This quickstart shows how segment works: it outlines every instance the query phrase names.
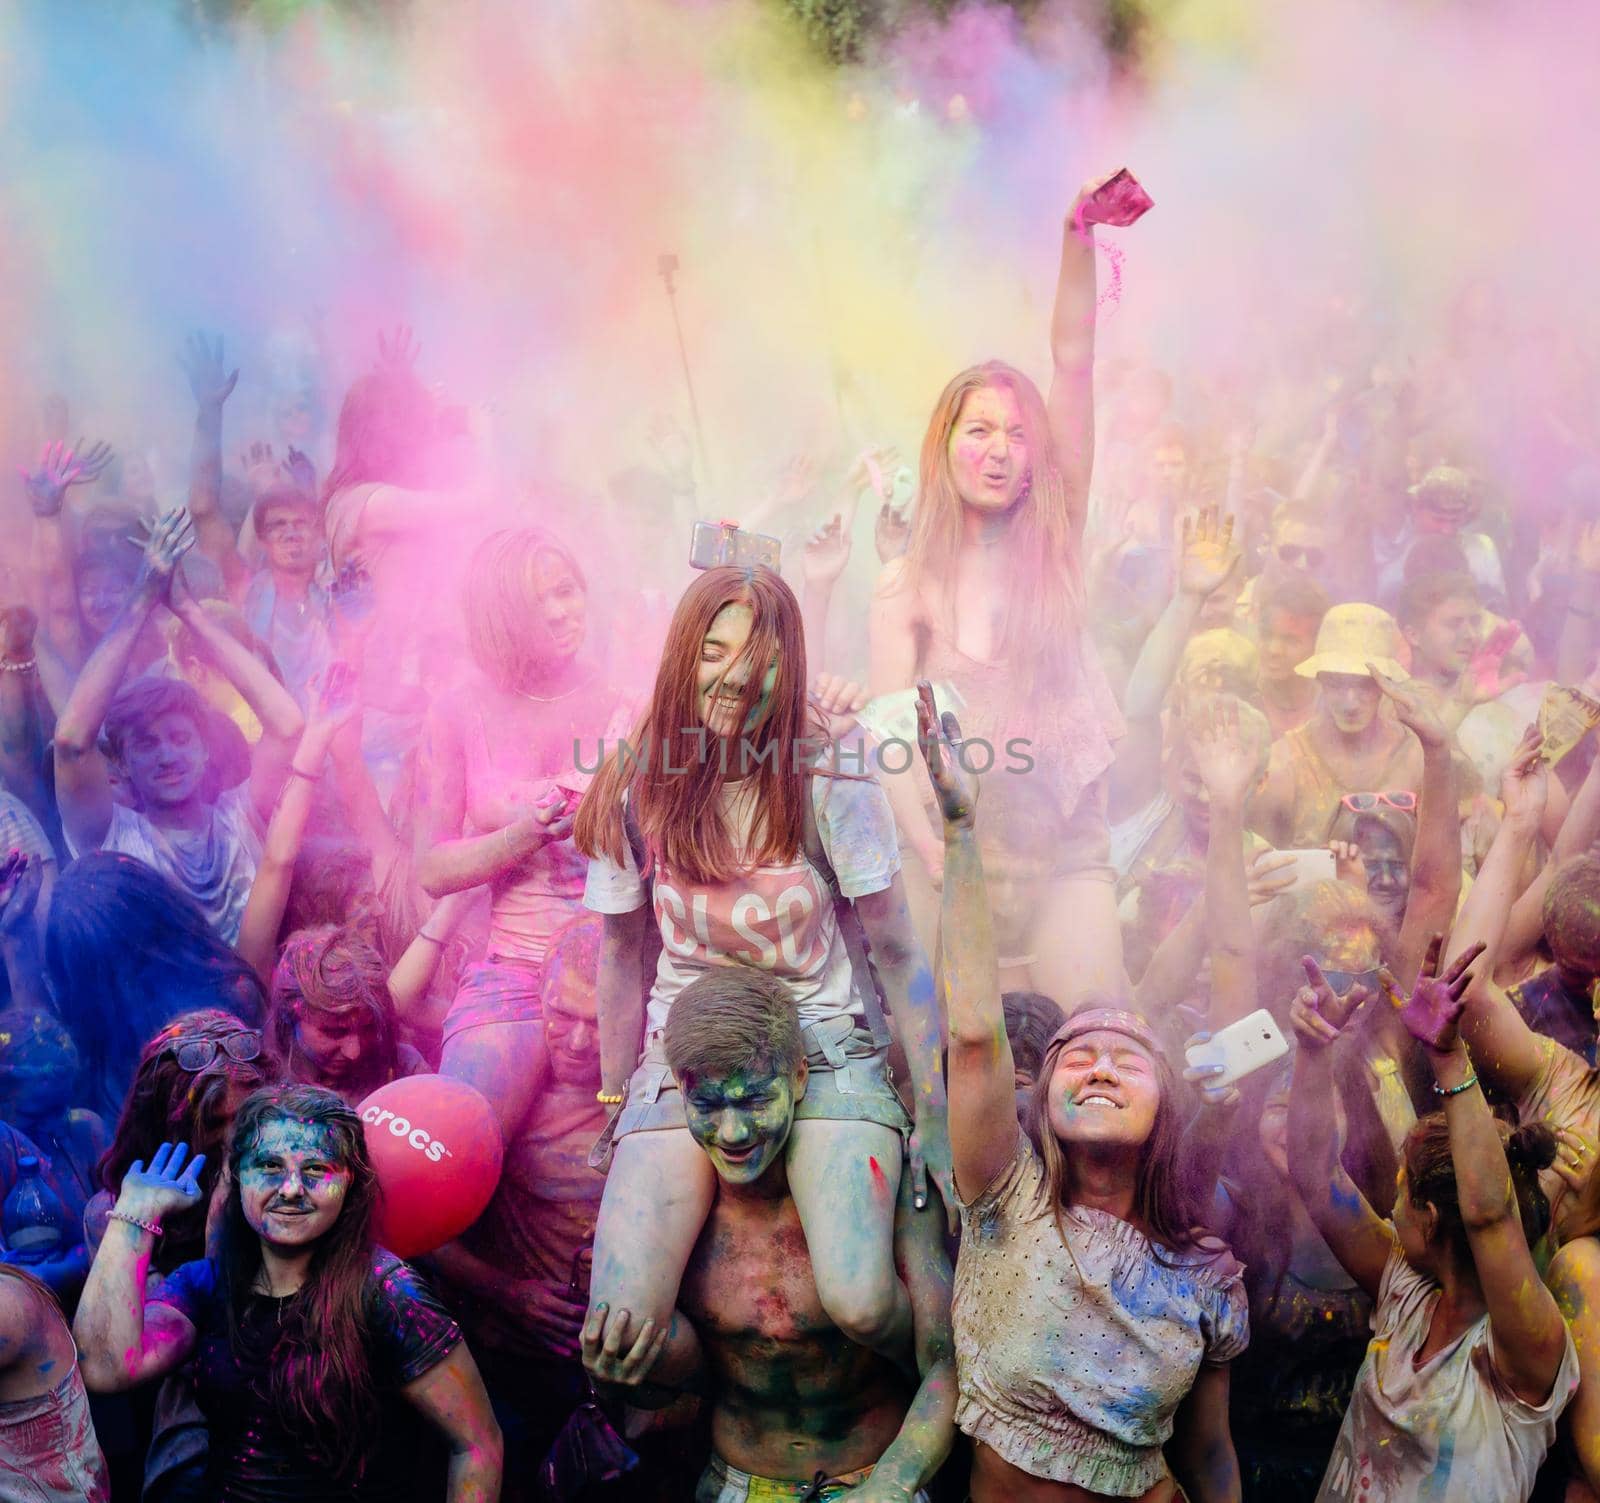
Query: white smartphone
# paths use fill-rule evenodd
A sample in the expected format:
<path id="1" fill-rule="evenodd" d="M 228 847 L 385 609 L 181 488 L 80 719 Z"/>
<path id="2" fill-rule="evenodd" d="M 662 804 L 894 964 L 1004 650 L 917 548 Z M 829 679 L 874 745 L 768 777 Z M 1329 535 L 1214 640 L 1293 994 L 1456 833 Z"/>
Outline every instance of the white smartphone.
<path id="1" fill-rule="evenodd" d="M 1275 854 L 1292 856 L 1296 859 L 1292 868 L 1293 883 L 1286 891 L 1293 892 L 1320 882 L 1336 880 L 1336 861 L 1333 852 L 1326 848 L 1314 848 L 1282 851 Z"/>
<path id="2" fill-rule="evenodd" d="M 1287 1056 L 1290 1047 L 1267 1009 L 1261 1009 L 1218 1031 L 1207 1041 L 1191 1046 L 1186 1052 L 1186 1061 L 1191 1068 L 1198 1069 L 1219 1065 L 1223 1067 L 1222 1073 L 1203 1082 L 1209 1089 L 1229 1085 Z"/>

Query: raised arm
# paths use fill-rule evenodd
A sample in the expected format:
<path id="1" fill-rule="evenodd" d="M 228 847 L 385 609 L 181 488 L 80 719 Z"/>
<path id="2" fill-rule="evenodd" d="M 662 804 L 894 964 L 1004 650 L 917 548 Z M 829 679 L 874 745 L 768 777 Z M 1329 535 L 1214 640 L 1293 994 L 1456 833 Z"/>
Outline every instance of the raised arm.
<path id="1" fill-rule="evenodd" d="M 1088 497 L 1093 467 L 1095 426 L 1093 384 L 1094 342 L 1097 291 L 1093 230 L 1082 221 L 1082 209 L 1099 183 L 1084 186 L 1074 201 L 1065 220 L 1050 329 L 1052 377 L 1047 398 L 1047 412 L 1052 443 L 1065 487 L 1074 534 L 1081 540 L 1087 519 Z"/>
<path id="2" fill-rule="evenodd" d="M 1217 1031 L 1248 1015 L 1257 1008 L 1255 941 L 1245 860 L 1243 811 L 1247 797 L 1258 779 L 1259 751 L 1242 732 L 1237 702 L 1216 703 L 1196 710 L 1187 732 L 1192 757 L 1209 794 L 1209 819 L 1205 891 L 1206 923 L 1211 963 L 1210 1027 Z"/>
<path id="3" fill-rule="evenodd" d="M 1435 1089 L 1443 1098 L 1461 1218 L 1487 1307 L 1498 1367 L 1517 1396 L 1532 1406 L 1548 1400 L 1565 1352 L 1567 1330 L 1554 1297 L 1545 1285 L 1526 1239 L 1506 1153 L 1496 1124 L 1458 1031 L 1471 965 L 1484 953 L 1480 942 L 1459 955 L 1442 976 L 1438 974 L 1443 937 L 1434 935 L 1414 988 L 1401 1011 L 1402 1023 L 1423 1048 L 1435 1078 Z"/>
<path id="4" fill-rule="evenodd" d="M 58 441 L 47 445 L 34 471 L 20 470 L 33 516 L 32 565 L 46 636 L 55 652 L 75 664 L 81 648 L 81 629 L 71 563 L 71 550 L 63 514 L 67 489 L 96 480 L 111 460 L 113 451 L 103 441 L 79 452 Z"/>
<path id="5" fill-rule="evenodd" d="M 223 472 L 222 451 L 222 410 L 238 379 L 238 369 L 226 374 L 221 336 L 209 337 L 199 333 L 189 336 L 179 360 L 187 376 L 196 404 L 196 422 L 191 457 L 188 507 L 195 526 L 198 549 L 216 564 L 235 599 L 243 592 L 249 572 L 238 551 L 236 535 L 220 511 Z"/>
<path id="6" fill-rule="evenodd" d="M 1395 1239 L 1392 1225 L 1380 1219 L 1342 1166 L 1334 1108 L 1334 1074 L 1331 1048 L 1344 1024 L 1371 995 L 1358 984 L 1345 999 L 1336 996 L 1314 960 L 1304 959 L 1308 982 L 1292 1003 L 1291 1016 L 1298 1039 L 1289 1109 L 1289 1166 L 1294 1187 L 1319 1232 L 1351 1277 L 1375 1300 Z"/>
<path id="7" fill-rule="evenodd" d="M 259 817 L 268 819 L 285 779 L 305 724 L 302 712 L 287 688 L 277 679 L 265 663 L 214 618 L 190 592 L 180 577 L 175 580 L 170 597 L 174 612 L 192 632 L 206 654 L 238 692 L 262 725 L 263 734 L 251 754 L 250 794 Z"/>
<path id="8" fill-rule="evenodd" d="M 945 851 L 941 930 L 942 971 L 949 1021 L 949 1119 L 955 1186 L 962 1200 L 974 1200 L 1009 1163 L 1017 1147 L 1014 1059 L 1005 1029 L 990 908 L 975 829 L 976 788 L 959 763 L 960 729 L 952 713 L 936 721 L 932 687 L 925 681 L 918 685 L 918 739 L 944 822 Z"/>
<path id="9" fill-rule="evenodd" d="M 197 1338 L 193 1325 L 179 1310 L 160 1303 L 145 1303 L 146 1278 L 157 1235 L 149 1229 L 197 1202 L 202 1194 L 198 1180 L 204 1154 L 186 1162 L 187 1145 L 161 1144 L 147 1169 L 137 1160 L 125 1176 L 107 1231 L 95 1256 L 77 1309 L 73 1332 L 79 1348 L 85 1385 L 94 1393 L 117 1393 L 177 1370 L 191 1355 Z"/>
<path id="10" fill-rule="evenodd" d="M 49 1013 L 54 1011 L 44 979 L 39 942 L 39 929 L 34 916 L 46 874 L 42 860 L 13 850 L 0 859 L 0 952 L 9 984 L 11 1005 Z"/>
<path id="11" fill-rule="evenodd" d="M 277 939 L 288 901 L 294 866 L 314 800 L 315 788 L 322 775 L 332 740 L 357 709 L 354 676 L 346 664 L 330 664 L 318 686 L 312 712 L 268 826 L 262 855 L 243 915 L 236 948 L 270 989 L 277 948 Z"/>
<path id="12" fill-rule="evenodd" d="M 826 669 L 826 626 L 833 591 L 850 557 L 855 508 L 853 503 L 817 527 L 806 543 L 802 558 L 801 604 L 809 673 L 814 675 Z"/>
<path id="13" fill-rule="evenodd" d="M 1500 828 L 1452 930 L 1446 954 L 1447 964 L 1477 945 L 1483 946 L 1483 957 L 1468 987 L 1461 1027 L 1475 1061 L 1495 1087 L 1513 1099 L 1521 1098 L 1536 1080 L 1543 1064 L 1541 1043 L 1501 989 L 1491 980 L 1509 913 L 1539 827 L 1545 803 L 1549 773 L 1541 755 L 1542 741 L 1536 728 L 1529 727 L 1502 779 L 1502 800 L 1506 809 Z"/>
<path id="14" fill-rule="evenodd" d="M 98 748 L 98 736 L 107 707 L 120 686 L 138 638 L 155 607 L 167 598 L 179 561 L 194 539 L 187 513 L 176 509 L 159 518 L 147 542 L 139 576 L 123 614 L 92 651 L 57 721 L 54 749 L 57 798 L 66 832 L 80 851 L 97 847 L 105 837 L 111 818 L 111 793 L 106 767 Z"/>
<path id="15" fill-rule="evenodd" d="M 474 889 L 446 895 L 438 901 L 390 972 L 389 988 L 398 1016 L 412 1024 L 432 1028 L 441 1026 L 450 1004 L 448 997 L 442 998 L 433 1006 L 428 1005 L 431 987 L 450 939 L 475 900 Z"/>
<path id="16" fill-rule="evenodd" d="M 1387 678 L 1369 662 L 1368 671 L 1395 708 L 1398 721 L 1417 736 L 1423 750 L 1423 776 L 1419 799 L 1417 834 L 1412 858 L 1410 887 L 1393 972 L 1401 988 L 1409 987 L 1416 976 L 1431 935 L 1448 931 L 1455 919 L 1462 879 L 1459 815 L 1450 737 L 1438 715 L 1414 685 Z"/>

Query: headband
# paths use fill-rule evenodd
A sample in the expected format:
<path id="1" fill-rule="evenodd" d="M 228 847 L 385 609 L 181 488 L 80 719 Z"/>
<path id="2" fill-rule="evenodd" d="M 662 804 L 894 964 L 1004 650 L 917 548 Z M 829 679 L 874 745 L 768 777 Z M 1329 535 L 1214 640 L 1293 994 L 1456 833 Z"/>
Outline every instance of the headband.
<path id="1" fill-rule="evenodd" d="M 1143 1018 L 1132 1012 L 1120 1008 L 1090 1007 L 1075 1013 L 1055 1033 L 1050 1042 L 1051 1047 L 1092 1032 L 1107 1031 L 1121 1034 L 1156 1054 L 1160 1054 L 1160 1047 L 1153 1032 Z"/>

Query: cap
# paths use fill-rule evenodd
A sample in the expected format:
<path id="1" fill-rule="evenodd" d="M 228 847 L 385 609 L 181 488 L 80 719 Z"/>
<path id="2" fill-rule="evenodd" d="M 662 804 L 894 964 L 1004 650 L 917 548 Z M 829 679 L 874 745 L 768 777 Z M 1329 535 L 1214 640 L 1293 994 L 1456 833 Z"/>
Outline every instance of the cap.
<path id="1" fill-rule="evenodd" d="M 1393 617 L 1379 607 L 1364 602 L 1353 602 L 1332 606 L 1324 617 L 1317 634 L 1314 655 L 1296 666 L 1295 672 L 1302 677 L 1313 678 L 1322 673 L 1369 676 L 1369 662 L 1385 676 L 1403 681 L 1410 676 L 1398 659 L 1404 644 L 1399 628 Z"/>

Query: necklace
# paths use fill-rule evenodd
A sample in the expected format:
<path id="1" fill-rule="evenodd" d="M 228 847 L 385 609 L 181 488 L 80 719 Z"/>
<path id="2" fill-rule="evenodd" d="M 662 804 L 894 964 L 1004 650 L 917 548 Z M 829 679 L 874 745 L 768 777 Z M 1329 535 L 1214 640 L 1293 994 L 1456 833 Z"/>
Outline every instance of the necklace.
<path id="1" fill-rule="evenodd" d="M 553 703 L 569 697 L 588 684 L 593 675 L 586 673 L 568 689 L 557 694 L 548 696 L 540 695 L 521 689 L 512 689 L 516 695 L 530 701 L 540 703 Z"/>

